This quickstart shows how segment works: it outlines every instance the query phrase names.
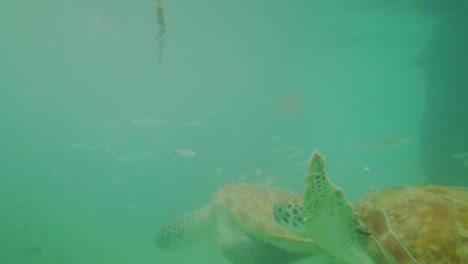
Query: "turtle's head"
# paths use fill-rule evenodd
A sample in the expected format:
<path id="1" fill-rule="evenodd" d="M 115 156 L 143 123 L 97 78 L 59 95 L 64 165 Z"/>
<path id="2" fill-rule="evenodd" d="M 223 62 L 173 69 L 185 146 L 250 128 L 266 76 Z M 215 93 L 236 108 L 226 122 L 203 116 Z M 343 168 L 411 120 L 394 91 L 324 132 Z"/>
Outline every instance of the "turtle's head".
<path id="1" fill-rule="evenodd" d="M 182 218 L 178 217 L 165 225 L 157 234 L 156 237 L 155 242 L 158 247 L 162 249 L 175 249 L 184 247 L 185 242 L 184 235 L 186 232 L 186 227 L 184 222 Z"/>
<path id="2" fill-rule="evenodd" d="M 210 204 L 197 210 L 185 213 L 172 220 L 164 226 L 157 234 L 155 240 L 156 245 L 161 249 L 177 249 L 184 248 L 192 244 L 201 234 L 206 233 L 212 222 Z"/>
<path id="3" fill-rule="evenodd" d="M 307 229 L 304 227 L 304 223 L 303 208 L 302 204 L 294 203 L 277 203 L 273 208 L 273 215 L 276 222 L 283 227 L 295 233 L 300 236 L 307 237 L 309 236 Z"/>

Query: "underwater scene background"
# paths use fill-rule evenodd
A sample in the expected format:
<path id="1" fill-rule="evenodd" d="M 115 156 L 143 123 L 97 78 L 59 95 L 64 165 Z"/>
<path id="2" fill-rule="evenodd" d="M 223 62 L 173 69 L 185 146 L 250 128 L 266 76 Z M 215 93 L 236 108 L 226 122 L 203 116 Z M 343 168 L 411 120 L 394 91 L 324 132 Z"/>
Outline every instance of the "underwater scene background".
<path id="1" fill-rule="evenodd" d="M 218 188 L 232 181 L 267 184 L 301 193 L 307 159 L 315 148 L 327 157 L 327 169 L 335 184 L 343 188 L 351 201 L 359 200 L 372 187 L 382 189 L 394 186 L 432 183 L 465 186 L 468 173 L 468 0 L 339 0 L 163 1 L 164 21 L 158 16 L 154 1 L 72 1 L 68 0 L 24 1 L 3 0 L 0 4 L 1 51 L 0 80 L 0 263 L 228 263 L 210 239 L 202 239 L 182 251 L 162 251 L 154 245 L 154 236 L 165 223 L 177 215 L 204 206 Z M 318 257 L 301 263 L 324 263 L 324 258 Z"/>

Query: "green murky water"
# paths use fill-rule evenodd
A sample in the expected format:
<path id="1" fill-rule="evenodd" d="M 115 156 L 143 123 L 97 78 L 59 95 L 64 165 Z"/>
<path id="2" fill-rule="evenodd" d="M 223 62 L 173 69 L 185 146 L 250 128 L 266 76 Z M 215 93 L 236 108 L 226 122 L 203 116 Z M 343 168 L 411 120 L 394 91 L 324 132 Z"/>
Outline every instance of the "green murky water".
<path id="1" fill-rule="evenodd" d="M 4 0 L 0 5 L 1 52 L 0 79 L 0 263 L 80 264 L 84 263 L 228 263 L 211 241 L 203 240 L 182 252 L 165 252 L 157 249 L 153 241 L 155 233 L 168 220 L 181 213 L 204 205 L 219 186 L 235 180 L 270 184 L 300 192 L 307 158 L 315 147 L 327 156 L 328 169 L 336 184 L 344 188 L 351 200 L 358 200 L 373 185 L 380 189 L 397 185 L 422 183 L 425 178 L 421 163 L 421 119 L 425 108 L 428 78 L 423 69 L 415 63 L 425 48 L 435 26 L 447 16 L 433 13 L 434 1 L 262 1 L 164 1 L 166 35 L 160 66 L 154 1 L 20 1 Z M 460 163 L 465 162 L 464 150 L 453 154 Z M 303 263 L 324 263 L 320 257 Z"/>

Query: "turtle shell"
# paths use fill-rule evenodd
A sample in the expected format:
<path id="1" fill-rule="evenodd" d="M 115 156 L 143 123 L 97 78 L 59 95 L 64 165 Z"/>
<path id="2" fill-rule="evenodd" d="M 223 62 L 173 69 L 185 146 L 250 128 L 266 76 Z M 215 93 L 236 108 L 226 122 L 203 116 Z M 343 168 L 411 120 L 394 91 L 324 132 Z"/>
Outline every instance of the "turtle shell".
<path id="1" fill-rule="evenodd" d="M 399 263 L 468 263 L 468 189 L 459 187 L 427 186 L 410 186 L 394 188 L 369 194 L 366 198 L 355 204 L 354 209 L 360 216 L 364 224 L 384 249 Z"/>
<path id="2" fill-rule="evenodd" d="M 292 252 L 301 253 L 309 253 L 314 254 L 320 251 L 318 247 L 310 237 L 302 237 L 283 227 L 275 221 L 272 212 L 273 206 L 279 203 L 298 204 L 302 203 L 302 196 L 290 191 L 279 189 L 266 185 L 257 185 L 242 183 L 231 183 L 219 189 L 215 194 L 213 199 L 214 205 L 222 209 L 230 215 L 242 228 L 247 233 L 260 240 Z"/>

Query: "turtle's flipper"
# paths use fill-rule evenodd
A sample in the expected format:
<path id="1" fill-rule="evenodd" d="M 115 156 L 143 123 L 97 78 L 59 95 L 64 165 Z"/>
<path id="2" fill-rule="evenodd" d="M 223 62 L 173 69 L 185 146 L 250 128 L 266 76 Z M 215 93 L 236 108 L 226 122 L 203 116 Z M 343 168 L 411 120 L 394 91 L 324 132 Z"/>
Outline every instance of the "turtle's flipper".
<path id="1" fill-rule="evenodd" d="M 160 230 L 156 236 L 155 242 L 158 247 L 162 249 L 180 249 L 188 246 L 198 238 L 203 233 L 207 233 L 210 226 L 211 226 L 212 220 L 210 205 L 208 205 L 198 210 L 186 213 L 174 219 L 168 223 Z"/>
<path id="2" fill-rule="evenodd" d="M 369 254 L 368 246 L 370 234 L 360 222 L 359 217 L 354 211 L 343 190 L 335 186 L 330 180 L 325 170 L 324 157 L 315 150 L 309 161 L 305 184 L 304 199 L 304 225 L 313 239 L 320 246 L 333 256 L 347 263 L 358 264 L 367 264 L 374 263 Z"/>
<path id="3" fill-rule="evenodd" d="M 220 239 L 219 243 L 221 251 L 230 262 L 234 264 L 287 264 L 295 262 L 311 256 L 311 255 L 303 253 L 294 253 L 274 246 L 252 237 L 244 233 L 241 232 L 236 234 L 225 239 Z"/>
<path id="4" fill-rule="evenodd" d="M 233 264 L 287 264 L 295 262 L 311 256 L 315 252 L 305 253 L 294 253 L 265 242 L 253 236 L 246 233 L 244 229 L 235 222 L 228 218 L 221 218 L 222 220 L 218 223 L 215 236 L 218 244 L 225 257 Z"/>

